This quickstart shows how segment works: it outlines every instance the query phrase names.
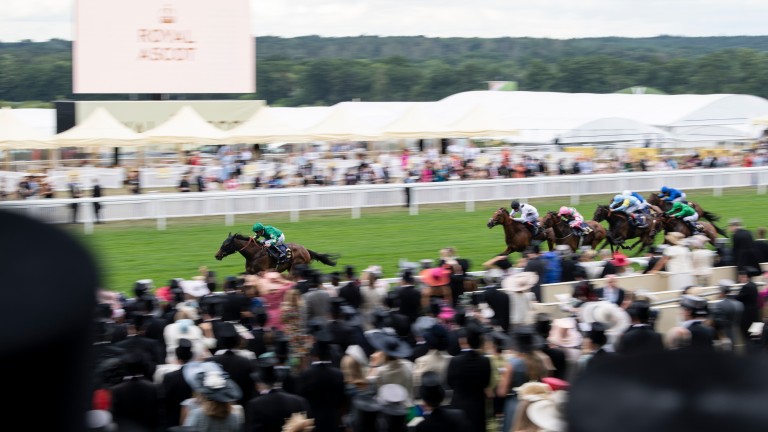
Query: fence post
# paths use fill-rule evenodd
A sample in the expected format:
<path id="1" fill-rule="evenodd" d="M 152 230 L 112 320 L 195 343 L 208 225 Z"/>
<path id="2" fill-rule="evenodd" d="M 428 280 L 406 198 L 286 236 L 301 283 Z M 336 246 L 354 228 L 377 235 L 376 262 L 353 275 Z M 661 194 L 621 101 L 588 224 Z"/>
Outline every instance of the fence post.
<path id="1" fill-rule="evenodd" d="M 299 208 L 300 204 L 299 195 L 293 195 L 291 198 L 291 202 L 290 221 L 293 222 L 298 222 L 300 219 L 300 215 Z"/>
<path id="2" fill-rule="evenodd" d="M 571 192 L 570 201 L 571 205 L 578 205 L 580 201 L 579 191 L 581 182 L 576 181 L 572 183 L 571 184 Z"/>
<path id="3" fill-rule="evenodd" d="M 163 210 L 164 210 L 163 206 L 164 202 L 161 198 L 155 201 L 155 209 L 157 220 L 157 229 L 162 231 L 166 229 L 166 218 Z"/>
<path id="4" fill-rule="evenodd" d="M 363 191 L 359 191 L 354 194 L 353 204 L 351 211 L 351 217 L 354 219 L 359 219 L 361 216 L 361 204 L 363 200 L 362 197 Z"/>
<path id="5" fill-rule="evenodd" d="M 414 187 L 410 187 L 408 197 L 409 195 L 409 214 L 413 216 L 418 215 L 418 192 L 417 194 L 418 189 Z"/>
<path id="6" fill-rule="evenodd" d="M 234 206 L 232 197 L 226 197 L 225 202 L 225 226 L 234 226 Z"/>
<path id="7" fill-rule="evenodd" d="M 470 186 L 466 186 L 465 189 L 466 190 L 465 195 L 465 208 L 466 212 L 475 212 L 474 188 Z"/>
<path id="8" fill-rule="evenodd" d="M 81 214 L 83 214 L 84 232 L 86 234 L 92 234 L 94 229 L 93 224 L 93 219 L 94 219 L 92 211 L 94 211 L 93 207 L 94 203 L 86 203 L 84 204 L 79 204 Z"/>
<path id="9" fill-rule="evenodd" d="M 718 197 L 722 196 L 722 186 L 717 186 L 713 188 L 713 196 Z"/>

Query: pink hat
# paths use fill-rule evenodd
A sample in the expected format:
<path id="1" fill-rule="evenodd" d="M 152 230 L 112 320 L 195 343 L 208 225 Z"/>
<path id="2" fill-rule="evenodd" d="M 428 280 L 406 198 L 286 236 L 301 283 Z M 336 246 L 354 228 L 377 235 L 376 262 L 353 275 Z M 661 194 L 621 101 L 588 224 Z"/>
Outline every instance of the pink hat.
<path id="1" fill-rule="evenodd" d="M 453 319 L 455 314 L 455 310 L 452 308 L 448 306 L 443 306 L 438 316 L 438 318 L 442 319 L 443 320 L 448 321 Z"/>

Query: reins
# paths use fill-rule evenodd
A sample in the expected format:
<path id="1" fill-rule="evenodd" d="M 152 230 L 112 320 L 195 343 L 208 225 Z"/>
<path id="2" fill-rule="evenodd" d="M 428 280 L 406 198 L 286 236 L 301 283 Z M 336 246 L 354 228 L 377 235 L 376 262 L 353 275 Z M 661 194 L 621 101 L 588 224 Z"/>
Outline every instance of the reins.
<path id="1" fill-rule="evenodd" d="M 244 246 L 240 249 L 237 251 L 239 252 L 243 251 L 251 242 L 254 242 L 254 237 L 249 237 L 249 239 Z"/>

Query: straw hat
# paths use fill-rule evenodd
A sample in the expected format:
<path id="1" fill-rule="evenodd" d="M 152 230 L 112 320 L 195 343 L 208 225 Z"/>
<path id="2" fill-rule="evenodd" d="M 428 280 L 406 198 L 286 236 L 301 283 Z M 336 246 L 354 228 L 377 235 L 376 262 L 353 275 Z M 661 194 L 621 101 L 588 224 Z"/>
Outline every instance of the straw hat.
<path id="1" fill-rule="evenodd" d="M 682 241 L 685 237 L 686 236 L 682 233 L 678 232 L 671 232 L 666 235 L 665 236 L 665 240 L 669 243 L 675 245 L 681 245 Z"/>
<path id="2" fill-rule="evenodd" d="M 548 398 L 537 401 L 528 406 L 526 413 L 530 421 L 543 430 L 554 432 L 559 432 L 567 430 L 567 424 L 565 418 L 565 409 L 567 401 L 567 392 L 563 391 L 555 391 Z"/>
<path id="3" fill-rule="evenodd" d="M 550 386 L 542 382 L 531 381 L 525 383 L 522 385 L 513 389 L 517 394 L 518 399 L 523 399 L 531 401 L 536 401 L 547 397 L 553 392 Z"/>
<path id="4" fill-rule="evenodd" d="M 532 288 L 538 281 L 538 275 L 534 272 L 520 272 L 507 277 L 502 282 L 502 291 L 521 292 Z"/>
<path id="5" fill-rule="evenodd" d="M 598 322 L 604 325 L 606 329 L 605 333 L 609 336 L 617 336 L 623 333 L 631 324 L 631 319 L 627 312 L 619 306 L 611 302 L 605 301 L 599 301 L 597 302 L 588 302 L 580 308 L 579 313 L 581 322 L 588 324 Z"/>

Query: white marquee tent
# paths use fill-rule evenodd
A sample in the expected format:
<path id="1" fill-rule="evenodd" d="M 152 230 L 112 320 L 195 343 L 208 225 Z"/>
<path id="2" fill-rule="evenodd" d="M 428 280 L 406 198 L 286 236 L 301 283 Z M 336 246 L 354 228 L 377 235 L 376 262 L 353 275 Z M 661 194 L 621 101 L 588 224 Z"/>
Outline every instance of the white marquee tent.
<path id="1" fill-rule="evenodd" d="M 198 113 L 191 106 L 184 106 L 166 121 L 154 128 L 144 132 L 144 135 L 148 138 L 147 142 L 153 144 L 215 144 L 224 143 L 227 136 L 225 132 L 209 123 Z"/>
<path id="2" fill-rule="evenodd" d="M 89 147 L 93 146 L 104 147 L 112 147 L 133 146 L 140 145 L 144 139 L 144 135 L 135 132 L 115 119 L 106 109 L 100 107 L 95 110 L 81 123 L 63 132 L 56 135 L 55 139 L 57 144 L 62 147 Z"/>
<path id="3" fill-rule="evenodd" d="M 53 135 L 41 131 L 28 124 L 19 116 L 15 114 L 13 109 L 9 108 L 2 108 L 0 111 L 0 148 L 5 149 L 47 149 L 56 148 L 56 144 L 52 141 Z"/>

